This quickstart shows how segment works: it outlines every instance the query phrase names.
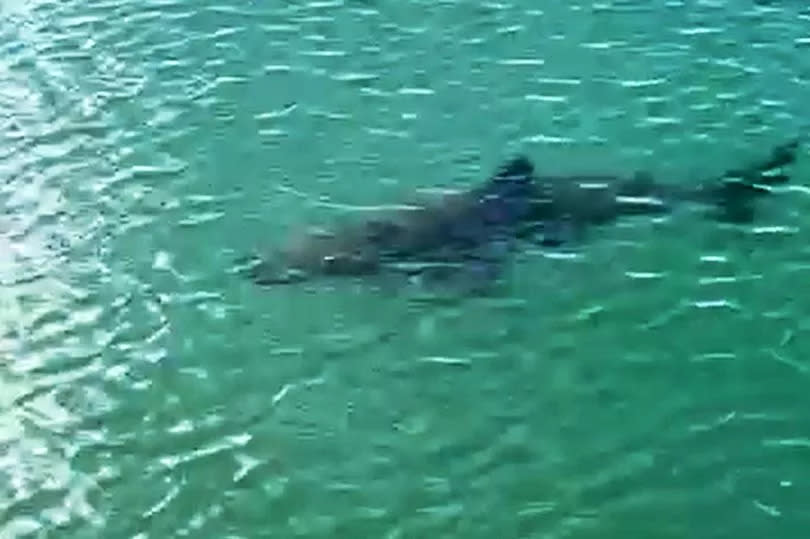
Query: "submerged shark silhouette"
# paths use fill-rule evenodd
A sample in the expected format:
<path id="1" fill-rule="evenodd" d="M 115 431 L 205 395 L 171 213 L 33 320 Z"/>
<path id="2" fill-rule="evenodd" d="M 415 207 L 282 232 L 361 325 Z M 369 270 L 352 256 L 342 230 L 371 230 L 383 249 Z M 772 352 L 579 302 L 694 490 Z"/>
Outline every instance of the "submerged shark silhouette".
<path id="1" fill-rule="evenodd" d="M 717 178 L 689 185 L 658 182 L 646 173 L 629 177 L 601 176 L 536 176 L 532 161 L 521 155 L 508 160 L 483 184 L 405 209 L 384 213 L 366 220 L 340 226 L 331 231 L 305 234 L 266 256 L 251 256 L 243 260 L 243 272 L 257 285 L 276 285 L 300 282 L 320 277 L 360 277 L 392 272 L 416 275 L 436 281 L 451 280 L 459 276 L 486 283 L 496 278 L 502 265 L 517 242 L 522 239 L 532 239 L 546 246 L 562 245 L 576 238 L 585 227 L 609 222 L 626 215 L 660 214 L 670 211 L 676 203 L 690 202 L 708 206 L 713 220 L 740 223 L 750 222 L 754 217 L 754 201 L 775 186 L 790 181 L 785 167 L 794 163 L 799 143 L 795 140 L 772 149 L 768 158 L 742 169 L 729 171 Z"/>

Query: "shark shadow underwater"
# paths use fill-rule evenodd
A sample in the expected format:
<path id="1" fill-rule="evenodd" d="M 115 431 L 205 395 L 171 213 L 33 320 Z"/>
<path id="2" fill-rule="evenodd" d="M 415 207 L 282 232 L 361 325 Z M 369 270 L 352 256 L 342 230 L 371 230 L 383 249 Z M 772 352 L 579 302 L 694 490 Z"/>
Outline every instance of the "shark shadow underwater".
<path id="1" fill-rule="evenodd" d="M 487 181 L 468 190 L 449 194 L 405 209 L 383 212 L 368 219 L 342 224 L 329 231 L 305 233 L 266 255 L 242 258 L 240 271 L 258 285 L 269 286 L 295 283 L 331 277 L 368 277 L 388 274 L 402 274 L 431 283 L 445 284 L 463 281 L 472 289 L 485 289 L 498 278 L 509 256 L 522 242 L 531 241 L 547 247 L 560 246 L 579 239 L 586 227 L 605 224 L 627 215 L 661 215 L 684 203 L 701 204 L 711 221 L 744 224 L 754 221 L 756 200 L 791 178 L 785 169 L 794 163 L 799 145 L 797 139 L 775 148 L 762 160 L 704 181 L 678 183 L 657 181 L 649 174 L 639 173 L 629 177 L 607 176 L 541 176 L 527 156 L 519 155 L 503 163 Z"/>

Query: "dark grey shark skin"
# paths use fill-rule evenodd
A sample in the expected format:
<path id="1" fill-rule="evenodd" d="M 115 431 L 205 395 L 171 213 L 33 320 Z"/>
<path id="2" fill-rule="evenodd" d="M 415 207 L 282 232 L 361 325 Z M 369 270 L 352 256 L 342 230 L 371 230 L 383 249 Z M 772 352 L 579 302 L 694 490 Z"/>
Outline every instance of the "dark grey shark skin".
<path id="1" fill-rule="evenodd" d="M 593 176 L 538 177 L 530 160 L 524 156 L 518 156 L 506 162 L 484 183 L 464 192 L 450 194 L 433 201 L 336 228 L 328 232 L 306 234 L 267 256 L 247 258 L 245 274 L 258 285 L 280 285 L 327 277 L 360 277 L 392 272 L 420 275 L 439 281 L 461 275 L 486 282 L 495 278 L 517 241 L 530 238 L 547 246 L 562 245 L 590 226 L 604 224 L 626 215 L 652 215 L 669 212 L 676 204 L 687 202 L 703 204 L 710 208 L 713 219 L 739 223 L 750 222 L 754 217 L 754 201 L 775 186 L 790 181 L 785 168 L 794 163 L 799 144 L 794 140 L 772 150 L 767 159 L 739 170 L 731 170 L 720 177 L 689 186 L 655 181 L 649 174 L 637 174 L 633 177 Z"/>

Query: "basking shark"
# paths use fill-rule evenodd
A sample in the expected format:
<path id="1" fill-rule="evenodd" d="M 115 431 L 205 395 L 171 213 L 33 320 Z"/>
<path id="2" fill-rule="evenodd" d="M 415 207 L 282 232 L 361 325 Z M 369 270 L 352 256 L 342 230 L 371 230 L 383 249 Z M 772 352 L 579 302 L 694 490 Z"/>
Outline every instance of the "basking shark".
<path id="1" fill-rule="evenodd" d="M 516 246 L 527 240 L 551 247 L 575 241 L 586 227 L 608 223 L 626 215 L 655 215 L 669 212 L 679 203 L 693 203 L 705 206 L 712 220 L 746 224 L 754 219 L 756 199 L 789 180 L 788 167 L 795 162 L 799 142 L 794 140 L 775 148 L 761 161 L 700 182 L 678 183 L 656 181 L 650 174 L 640 173 L 628 177 L 610 176 L 538 176 L 531 160 L 522 154 L 506 161 L 484 182 L 465 191 L 454 192 L 401 209 L 384 212 L 366 219 L 335 226 L 332 230 L 305 233 L 266 255 L 245 257 L 241 271 L 257 284 L 266 286 L 288 284 L 329 277 L 366 277 L 388 273 L 401 273 L 440 282 L 461 278 L 480 283 L 489 283 L 500 274 L 500 269 Z"/>

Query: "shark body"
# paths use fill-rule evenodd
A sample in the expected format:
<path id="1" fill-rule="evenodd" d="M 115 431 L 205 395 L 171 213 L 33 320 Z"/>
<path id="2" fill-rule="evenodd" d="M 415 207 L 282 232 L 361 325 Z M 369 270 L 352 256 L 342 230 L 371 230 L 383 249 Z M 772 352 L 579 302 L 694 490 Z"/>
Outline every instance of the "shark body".
<path id="1" fill-rule="evenodd" d="M 424 276 L 440 281 L 463 275 L 486 283 L 494 279 L 517 241 L 528 238 L 547 246 L 562 245 L 576 237 L 587 227 L 607 223 L 627 215 L 667 213 L 678 204 L 687 202 L 701 204 L 709 208 L 712 219 L 740 223 L 753 221 L 756 199 L 790 179 L 787 169 L 795 161 L 799 143 L 795 140 L 773 149 L 765 159 L 743 168 L 731 170 L 719 177 L 689 185 L 657 181 L 649 174 L 637 174 L 630 177 L 606 176 L 539 176 L 530 158 L 520 155 L 507 160 L 484 182 L 465 191 L 447 194 L 434 200 L 316 233 L 305 233 L 267 255 L 248 258 L 245 272 L 256 284 L 266 286 L 288 284 L 328 277 L 361 277 L 393 272 Z"/>

